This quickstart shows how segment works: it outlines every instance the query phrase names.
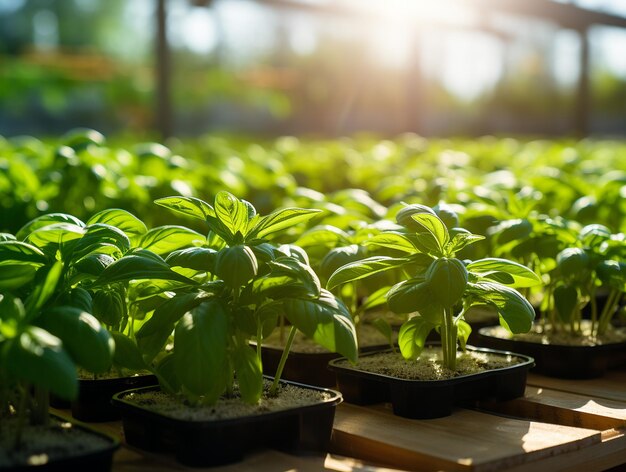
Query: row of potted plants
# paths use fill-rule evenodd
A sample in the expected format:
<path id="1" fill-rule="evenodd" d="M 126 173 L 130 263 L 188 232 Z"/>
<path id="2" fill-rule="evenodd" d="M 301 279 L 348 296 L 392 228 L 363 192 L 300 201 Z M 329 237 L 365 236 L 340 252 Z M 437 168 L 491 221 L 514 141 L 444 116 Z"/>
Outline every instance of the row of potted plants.
<path id="1" fill-rule="evenodd" d="M 270 237 L 312 217 L 317 211 L 295 208 L 284 209 L 261 217 L 250 204 L 222 191 L 212 205 L 197 199 L 175 197 L 159 200 L 158 204 L 203 220 L 208 227 L 207 237 L 183 227 L 161 227 L 148 231 L 140 220 L 123 210 L 104 210 L 85 223 L 67 214 L 53 214 L 33 220 L 14 235 L 4 233 L 0 248 L 0 274 L 3 305 L 10 308 L 2 311 L 1 363 L 3 420 L 17 424 L 9 433 L 16 438 L 5 461 L 10 462 L 24 446 L 20 439 L 28 421 L 36 426 L 47 423 L 48 391 L 68 400 L 87 393 L 78 387 L 76 365 L 93 377 L 112 370 L 152 373 L 160 385 L 156 390 L 176 399 L 175 403 L 209 416 L 210 420 L 191 423 L 169 418 L 158 428 L 151 422 L 142 435 L 134 425 L 133 412 L 125 415 L 127 442 L 159 449 L 168 444 L 183 462 L 195 465 L 228 461 L 259 445 L 259 439 L 237 419 L 229 418 L 229 411 L 213 414 L 218 404 L 238 397 L 247 407 L 244 414 L 275 408 L 272 413 L 260 416 L 255 428 L 264 430 L 269 445 L 296 450 L 324 450 L 328 444 L 334 409 L 341 396 L 333 392 L 280 382 L 281 365 L 271 381 L 263 377 L 260 342 L 255 349 L 249 341 L 265 337 L 288 317 L 291 340 L 297 328 L 329 349 L 356 360 L 356 338 L 350 314 L 341 301 L 322 288 L 314 271 L 309 267 L 306 253 L 296 246 L 270 243 Z M 116 399 L 122 410 L 139 392 Z M 99 412 L 92 416 L 78 408 L 79 416 L 102 420 Z M 172 424 L 182 424 L 183 430 L 171 437 Z M 28 452 L 15 460 L 30 460 L 39 453 Z M 282 396 L 294 396 L 293 404 L 283 402 Z M 198 437 L 194 429 L 211 430 Z M 279 431 L 283 439 L 270 439 Z M 150 398 L 156 388 L 147 388 Z M 204 437 L 202 445 L 192 441 Z"/>
<path id="2" fill-rule="evenodd" d="M 465 258 L 472 246 L 485 238 L 458 227 L 458 218 L 449 206 L 405 205 L 396 212 L 395 220 L 366 225 L 352 233 L 329 226 L 295 230 L 319 216 L 319 211 L 295 207 L 278 210 L 262 217 L 249 202 L 219 191 L 212 204 L 193 197 L 167 197 L 155 201 L 160 206 L 206 225 L 205 235 L 180 225 L 147 229 L 143 222 L 125 210 L 106 209 L 84 222 L 68 214 L 50 214 L 34 219 L 14 234 L 3 234 L 0 244 L 0 291 L 3 305 L 0 336 L 2 415 L 17 425 L 12 434 L 20 438 L 28 415 L 33 423 L 47 422 L 47 391 L 70 400 L 88 391 L 77 380 L 76 365 L 87 378 L 113 371 L 119 376 L 130 373 L 155 385 L 115 394 L 114 402 L 122 413 L 127 442 L 151 450 L 173 450 L 181 462 L 195 466 L 233 461 L 252 448 L 267 446 L 296 451 L 322 451 L 330 439 L 334 408 L 342 395 L 322 388 L 308 388 L 281 380 L 297 332 L 345 358 L 331 362 L 345 399 L 359 403 L 391 401 L 397 414 L 414 418 L 448 415 L 454 405 L 486 395 L 502 400 L 523 394 L 526 376 L 534 361 L 528 356 L 465 347 L 472 329 L 464 316 L 473 305 L 492 306 L 505 332 L 519 335 L 532 329 L 535 310 L 521 293 L 542 286 L 546 273 L 505 258 Z M 577 251 L 563 249 L 556 255 L 554 277 L 543 303 L 555 308 L 571 334 L 581 337 L 580 304 L 570 308 L 571 285 L 585 296 L 603 284 L 614 290 L 600 312 L 592 310 L 590 337 L 609 329 L 624 292 L 623 237 L 592 228 L 585 230 Z M 391 349 L 381 355 L 402 372 L 379 366 L 378 354 L 362 355 L 357 367 L 357 333 L 368 311 L 388 308 L 405 319 L 397 335 L 397 350 L 387 318 L 374 314 L 374 324 L 385 336 Z M 284 333 L 284 348 L 274 371 L 264 365 L 263 342 L 274 333 Z M 432 332 L 439 333 L 440 348 L 426 344 Z M 297 393 L 290 407 L 282 405 L 281 395 Z M 556 281 L 556 274 L 566 274 L 568 285 Z M 245 426 L 243 418 L 252 415 L 254 426 Z M 586 250 L 595 255 L 581 266 Z M 243 406 L 240 413 L 232 413 L 234 402 Z M 434 364 L 436 373 L 422 373 Z M 11 449 L 20 449 L 18 438 Z"/>
<path id="3" fill-rule="evenodd" d="M 380 210 L 403 201 L 434 206 L 443 200 L 461 205 L 457 210 L 464 227 L 482 235 L 484 226 L 509 218 L 524 218 L 529 206 L 539 214 L 558 215 L 586 224 L 600 223 L 615 231 L 625 231 L 622 188 L 626 180 L 622 143 L 614 141 L 528 140 L 489 137 L 474 139 L 428 139 L 408 134 L 385 140 L 364 135 L 336 140 L 316 140 L 285 137 L 265 142 L 240 136 L 205 135 L 195 139 L 173 139 L 164 144 L 135 142 L 120 136 L 105 137 L 95 130 L 75 129 L 57 138 L 43 141 L 31 136 L 0 138 L 0 191 L 3 196 L 0 206 L 1 229 L 14 232 L 31 219 L 48 212 L 66 212 L 83 219 L 104 208 L 119 207 L 140 215 L 151 227 L 174 222 L 201 229 L 201 225 L 176 219 L 175 215 L 153 209 L 152 200 L 176 193 L 211 200 L 220 189 L 226 189 L 250 201 L 265 214 L 280 206 L 322 208 L 335 216 L 334 226 L 351 212 L 374 221 L 380 217 Z"/>

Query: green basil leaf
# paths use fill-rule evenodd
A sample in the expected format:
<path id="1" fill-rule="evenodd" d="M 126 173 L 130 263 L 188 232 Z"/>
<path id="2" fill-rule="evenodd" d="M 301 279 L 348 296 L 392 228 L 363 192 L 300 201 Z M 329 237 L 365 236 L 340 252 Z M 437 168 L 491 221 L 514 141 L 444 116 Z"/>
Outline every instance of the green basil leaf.
<path id="1" fill-rule="evenodd" d="M 442 252 L 449 239 L 449 236 L 447 228 L 443 222 L 438 216 L 427 213 L 412 214 L 411 217 L 418 225 L 420 227 L 417 232 L 419 236 L 423 234 L 429 235 L 428 241 L 431 239 L 436 243 L 437 251 Z M 421 242 L 425 242 L 428 239 L 424 238 Z"/>
<path id="2" fill-rule="evenodd" d="M 60 223 L 64 223 L 80 227 L 84 227 L 85 225 L 81 220 L 69 214 L 57 213 L 51 213 L 49 214 L 43 215 L 32 220 L 22 227 L 15 235 L 17 240 L 24 240 L 34 231 L 47 226 Z"/>
<path id="3" fill-rule="evenodd" d="M 472 330 L 471 325 L 462 319 L 459 319 L 456 324 L 457 330 L 457 338 L 459 341 L 460 346 L 463 351 L 465 351 L 468 339 L 471 334 Z"/>
<path id="4" fill-rule="evenodd" d="M 415 253 L 416 249 L 418 249 L 409 236 L 403 233 L 390 231 L 388 232 L 380 233 L 363 242 L 363 245 L 368 246 L 375 246 L 399 251 L 411 254 Z"/>
<path id="5" fill-rule="evenodd" d="M 394 258 L 386 256 L 375 256 L 359 261 L 347 264 L 333 273 L 329 279 L 326 287 L 331 290 L 343 284 L 365 278 L 378 273 L 399 268 L 408 263 L 410 259 L 402 258 Z"/>
<path id="6" fill-rule="evenodd" d="M 86 231 L 85 227 L 72 224 L 62 223 L 56 223 L 32 231 L 26 238 L 26 242 L 37 247 L 48 255 L 54 257 L 59 248 L 65 251 L 65 246 L 68 245 L 71 249 L 71 243 L 82 238 Z"/>
<path id="7" fill-rule="evenodd" d="M 578 304 L 579 296 L 578 291 L 575 286 L 567 285 L 559 285 L 554 289 L 553 296 L 555 307 L 560 319 L 566 322 L 570 321 Z"/>
<path id="8" fill-rule="evenodd" d="M 509 274 L 513 281 L 505 284 L 515 288 L 532 287 L 541 283 L 540 277 L 528 268 L 518 263 L 504 259 L 494 258 L 485 258 L 469 263 L 466 268 L 471 274 L 480 278 L 484 278 L 496 280 L 501 283 L 505 283 L 499 273 Z"/>
<path id="9" fill-rule="evenodd" d="M 322 210 L 295 208 L 286 208 L 277 210 L 270 214 L 260 218 L 258 222 L 249 232 L 247 239 L 262 239 L 274 233 L 278 232 L 295 225 L 309 220 Z"/>
<path id="10" fill-rule="evenodd" d="M 426 273 L 426 281 L 433 296 L 435 301 L 444 307 L 450 308 L 457 304 L 464 296 L 468 281 L 468 273 L 463 263 L 459 259 L 453 258 L 439 258 L 434 261 L 428 269 Z"/>
<path id="11" fill-rule="evenodd" d="M 36 247 L 27 243 L 19 241 L 0 241 L 0 265 L 6 264 L 9 262 L 29 263 L 36 267 L 40 267 L 42 265 L 47 263 L 48 259 L 44 253 Z"/>
<path id="12" fill-rule="evenodd" d="M 111 331 L 110 334 L 114 341 L 115 347 L 113 361 L 115 365 L 135 371 L 141 371 L 149 368 L 149 367 L 144 360 L 140 351 L 136 343 L 131 339 L 125 335 L 117 331 Z"/>
<path id="13" fill-rule="evenodd" d="M 216 251 L 213 249 L 201 247 L 193 247 L 172 251 L 164 260 L 172 267 L 180 267 L 192 269 L 199 272 L 214 272 L 215 259 L 216 255 Z"/>
<path id="14" fill-rule="evenodd" d="M 259 400 L 263 392 L 263 376 L 262 365 L 254 350 L 249 345 L 239 345 L 234 352 L 234 366 L 242 400 L 247 403 L 252 404 L 256 404 Z"/>
<path id="15" fill-rule="evenodd" d="M 63 264 L 61 261 L 57 261 L 47 272 L 43 282 L 38 284 L 37 285 L 26 301 L 26 308 L 27 312 L 31 318 L 35 316 L 41 308 L 54 293 L 63 273 Z"/>
<path id="16" fill-rule="evenodd" d="M 134 246 L 147 231 L 146 225 L 140 220 L 126 210 L 114 208 L 116 209 L 106 209 L 95 214 L 86 222 L 88 226 L 98 223 L 106 224 L 117 228 L 126 234 L 126 235 L 133 243 Z"/>
<path id="17" fill-rule="evenodd" d="M 211 404 L 217 401 L 226 387 L 226 379 L 224 372 L 229 370 L 227 353 L 229 334 L 229 318 L 227 309 L 218 301 L 207 301 L 186 314 L 182 318 L 176 325 L 174 339 L 174 354 L 177 371 L 177 375 L 185 389 L 195 395 L 204 396 L 207 403 Z"/>
<path id="18" fill-rule="evenodd" d="M 137 339 L 153 335 L 164 330 L 171 332 L 171 328 L 183 315 L 203 302 L 209 295 L 204 292 L 181 294 L 166 301 L 158 306 L 152 315 L 142 326 L 136 333 Z"/>
<path id="19" fill-rule="evenodd" d="M 418 311 L 420 315 L 434 325 L 439 327 L 443 322 L 443 307 L 435 301 L 429 285 L 423 278 L 414 278 L 398 283 L 390 289 L 387 295 L 387 300 L 389 308 L 396 313 L 410 313 Z"/>
<path id="20" fill-rule="evenodd" d="M 73 248 L 72 256 L 72 260 L 76 261 L 97 250 L 109 246 L 114 246 L 119 252 L 120 257 L 130 249 L 130 241 L 124 232 L 110 225 L 99 223 L 87 226 L 84 235 L 76 243 Z"/>
<path id="21" fill-rule="evenodd" d="M 101 373 L 111 368 L 115 345 L 109 333 L 98 321 L 94 316 L 77 308 L 64 306 L 53 308 L 43 313 L 37 321 L 38 325 L 63 341 L 63 346 L 76 362 L 90 372 Z"/>
<path id="22" fill-rule="evenodd" d="M 153 202 L 158 205 L 182 214 L 196 218 L 206 222 L 209 217 L 215 217 L 215 211 L 211 205 L 197 198 L 193 197 L 172 196 L 158 199 Z"/>
<path id="23" fill-rule="evenodd" d="M 255 276 L 258 272 L 258 262 L 254 253 L 249 246 L 241 245 L 234 245 L 236 246 L 227 247 L 217 252 L 215 263 L 215 274 L 223 280 L 229 287 L 236 288 L 243 286 Z"/>
<path id="24" fill-rule="evenodd" d="M 72 265 L 73 269 L 80 275 L 88 275 L 98 277 L 110 265 L 115 262 L 114 258 L 106 254 L 91 254 L 82 258 Z"/>
<path id="25" fill-rule="evenodd" d="M 424 348 L 427 336 L 436 326 L 420 316 L 414 316 L 407 321 L 401 326 L 398 337 L 398 343 L 402 355 L 405 359 L 414 360 L 420 356 Z"/>
<path id="26" fill-rule="evenodd" d="M 531 304 L 518 292 L 514 289 L 503 285 L 492 282 L 468 283 L 468 292 L 473 296 L 482 302 L 492 306 L 497 310 L 501 325 L 512 333 L 524 333 L 529 331 L 535 316 L 535 312 Z"/>
<path id="27" fill-rule="evenodd" d="M 124 291 L 112 290 L 97 290 L 93 293 L 92 302 L 93 309 L 91 313 L 101 322 L 109 326 L 118 326 L 121 320 L 128 315 L 126 300 Z"/>
<path id="28" fill-rule="evenodd" d="M 198 233 L 192 230 L 182 226 L 168 225 L 154 228 L 145 233 L 140 240 L 138 245 L 144 249 L 159 255 L 164 255 L 176 250 L 186 247 L 205 243 L 205 237 Z"/>
<path id="29" fill-rule="evenodd" d="M 254 216 L 249 214 L 250 209 L 250 205 L 226 191 L 221 191 L 215 196 L 214 207 L 216 217 L 219 221 L 227 230 L 232 237 L 239 233 L 242 241 L 247 232 L 248 220 Z"/>
<path id="30" fill-rule="evenodd" d="M 63 348 L 61 340 L 39 327 L 30 326 L 16 338 L 11 339 L 6 347 L 6 368 L 9 375 L 14 378 L 26 381 L 40 387 L 48 389 L 53 393 L 63 398 L 70 400 L 76 398 L 78 391 L 78 384 L 76 368 L 70 356 Z"/>
<path id="31" fill-rule="evenodd" d="M 32 282 L 34 279 L 37 272 L 37 266 L 30 263 L 4 263 L 0 264 L 0 291 L 9 291 L 17 289 Z"/>
<path id="32" fill-rule="evenodd" d="M 321 226 L 316 226 L 305 232 L 296 240 L 295 244 L 301 247 L 333 247 L 346 245 L 350 243 L 350 236 L 344 231 L 334 226 L 328 225 L 319 225 Z"/>
<path id="33" fill-rule="evenodd" d="M 179 282 L 196 285 L 194 281 L 183 276 L 170 269 L 163 259 L 157 259 L 144 253 L 136 253 L 134 254 L 128 254 L 111 264 L 105 269 L 94 283 L 94 285 L 100 285 L 109 284 L 117 282 L 126 282 L 131 280 L 150 279 L 159 279 Z"/>
<path id="34" fill-rule="evenodd" d="M 307 336 L 330 351 L 339 353 L 355 363 L 358 353 L 355 330 L 350 313 L 343 303 L 326 290 L 322 290 L 319 298 L 312 300 L 293 299 L 284 301 L 285 315 L 289 321 Z"/>
<path id="35" fill-rule="evenodd" d="M 451 240 L 448 244 L 448 250 L 453 254 L 460 251 L 467 246 L 479 241 L 486 239 L 484 236 L 468 233 L 470 232 L 461 232 L 457 231 L 454 235 Z M 455 228 L 449 231 L 451 232 L 457 228 Z"/>

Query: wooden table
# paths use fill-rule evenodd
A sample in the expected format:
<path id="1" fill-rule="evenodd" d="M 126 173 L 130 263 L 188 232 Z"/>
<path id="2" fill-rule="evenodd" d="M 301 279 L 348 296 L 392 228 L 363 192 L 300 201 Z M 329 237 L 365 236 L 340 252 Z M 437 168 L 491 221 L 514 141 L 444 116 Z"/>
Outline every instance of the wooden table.
<path id="1" fill-rule="evenodd" d="M 430 420 L 412 420 L 394 416 L 386 403 L 365 407 L 343 403 L 337 408 L 330 454 L 323 457 L 296 457 L 275 451 L 265 451 L 250 456 L 240 463 L 218 468 L 192 469 L 178 465 L 170 455 L 148 453 L 123 445 L 114 458 L 114 472 L 125 472 L 196 470 L 207 470 L 219 472 L 276 471 L 370 471 L 399 470 L 434 471 L 486 471 L 537 472 L 578 471 L 593 472 L 621 466 L 626 470 L 626 371 L 614 371 L 600 379 L 571 381 L 530 374 L 525 397 L 502 403 L 481 402 L 473 409 L 458 409 L 449 417 Z M 93 424 L 99 429 L 123 438 L 120 422 Z"/>

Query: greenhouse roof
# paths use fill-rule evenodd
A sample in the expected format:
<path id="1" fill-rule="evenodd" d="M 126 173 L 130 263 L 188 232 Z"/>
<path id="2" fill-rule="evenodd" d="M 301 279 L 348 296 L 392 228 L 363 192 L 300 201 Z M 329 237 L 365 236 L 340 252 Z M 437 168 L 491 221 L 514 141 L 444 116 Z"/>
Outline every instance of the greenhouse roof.
<path id="1" fill-rule="evenodd" d="M 467 7 L 472 6 L 488 12 L 502 12 L 547 19 L 564 27 L 583 30 L 593 25 L 601 25 L 626 28 L 626 17 L 581 7 L 570 3 L 562 3 L 551 0 L 465 0 L 461 2 L 457 0 L 449 0 L 447 4 Z M 356 15 L 361 14 L 368 15 L 367 10 L 356 8 L 364 5 L 356 2 L 352 6 L 349 1 L 341 2 L 313 2 L 297 0 L 258 0 L 263 4 L 280 7 L 294 8 L 302 10 L 335 15 Z"/>

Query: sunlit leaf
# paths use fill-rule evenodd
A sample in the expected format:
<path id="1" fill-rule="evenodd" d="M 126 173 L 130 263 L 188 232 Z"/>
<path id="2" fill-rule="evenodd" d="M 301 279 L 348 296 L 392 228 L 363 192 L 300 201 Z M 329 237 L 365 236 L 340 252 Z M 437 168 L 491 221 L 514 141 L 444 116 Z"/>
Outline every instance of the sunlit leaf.
<path id="1" fill-rule="evenodd" d="M 186 247 L 204 243 L 205 239 L 203 235 L 183 226 L 169 225 L 151 229 L 141 237 L 137 245 L 158 255 L 165 255 L 173 251 Z"/>
<path id="2" fill-rule="evenodd" d="M 176 212 L 184 214 L 206 222 L 208 217 L 215 217 L 215 212 L 212 206 L 204 201 L 194 197 L 171 196 L 155 200 L 154 204 L 167 208 Z"/>
<path id="3" fill-rule="evenodd" d="M 94 215 L 86 222 L 88 226 L 97 223 L 101 223 L 113 226 L 124 232 L 131 241 L 136 244 L 141 237 L 147 230 L 146 225 L 140 220 L 126 210 L 116 208 L 114 209 L 107 209 L 99 212 Z"/>
<path id="4" fill-rule="evenodd" d="M 384 256 L 373 256 L 359 261 L 348 264 L 335 271 L 329 279 L 326 287 L 331 290 L 343 284 L 359 280 L 384 271 L 400 268 L 410 260 L 403 258 L 395 258 Z"/>
<path id="5" fill-rule="evenodd" d="M 471 273 L 481 278 L 493 279 L 510 286 L 516 288 L 530 287 L 535 286 L 541 283 L 540 277 L 528 268 L 518 263 L 509 260 L 496 258 L 486 258 L 469 263 L 466 268 Z M 510 276 L 512 281 L 506 284 L 502 278 L 497 275 L 502 272 Z"/>
<path id="6" fill-rule="evenodd" d="M 284 301 L 285 315 L 289 321 L 307 336 L 313 339 L 322 346 L 333 352 L 337 352 L 355 362 L 358 354 L 356 333 L 350 313 L 342 302 L 326 290 L 322 290 L 319 299 L 309 300 L 294 299 Z"/>

